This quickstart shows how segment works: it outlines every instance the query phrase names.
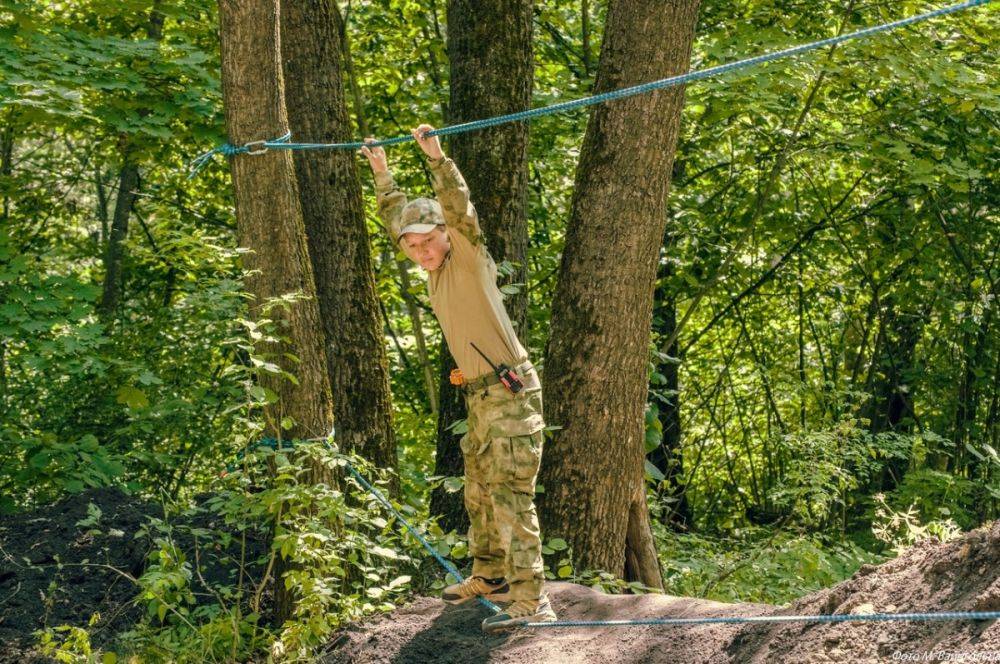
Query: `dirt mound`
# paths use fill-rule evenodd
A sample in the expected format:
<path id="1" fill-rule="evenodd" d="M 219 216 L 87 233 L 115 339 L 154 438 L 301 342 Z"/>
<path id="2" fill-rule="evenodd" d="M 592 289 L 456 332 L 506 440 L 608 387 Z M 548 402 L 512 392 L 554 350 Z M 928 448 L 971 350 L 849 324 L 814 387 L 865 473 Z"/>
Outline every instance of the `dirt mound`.
<path id="1" fill-rule="evenodd" d="M 139 588 L 115 569 L 137 578 L 144 572 L 147 554 L 153 545 L 150 537 L 135 538 L 136 531 L 152 517 L 164 518 L 161 505 L 142 501 L 111 487 L 91 490 L 32 511 L 0 517 L 0 662 L 24 662 L 36 641 L 34 630 L 66 624 L 86 627 L 92 614 L 99 611 L 101 620 L 88 629 L 94 647 L 109 646 L 116 635 L 132 626 L 141 616 L 146 607 L 135 602 Z M 203 584 L 229 583 L 238 572 L 240 537 L 234 532 L 230 547 L 217 546 L 206 551 L 204 538 L 199 544 L 201 574 L 191 581 L 194 593 L 208 593 Z M 193 565 L 195 543 L 189 529 L 222 530 L 218 517 L 209 511 L 199 509 L 171 519 L 174 540 Z M 262 577 L 262 560 L 267 550 L 266 532 L 248 530 L 246 573 L 255 579 Z M 207 494 L 194 498 L 198 506 L 211 496 Z M 89 505 L 93 504 L 101 512 L 98 517 Z"/>
<path id="2" fill-rule="evenodd" d="M 483 634 L 479 624 L 490 613 L 476 602 L 450 607 L 437 599 L 422 597 L 411 604 L 368 624 L 345 631 L 332 642 L 340 647 L 321 661 L 331 664 L 422 663 L 508 662 L 558 664 L 573 662 L 634 662 L 723 661 L 689 657 L 695 643 L 700 653 L 719 653 L 727 642 L 725 631 L 709 625 L 688 627 L 652 627 L 554 628 L 515 631 L 498 635 Z M 602 620 L 630 618 L 760 615 L 772 608 L 766 605 L 743 604 L 737 605 L 661 595 L 606 595 L 584 586 L 560 582 L 546 584 L 555 610 L 561 620 Z"/>
<path id="3" fill-rule="evenodd" d="M 397 664 L 479 662 L 557 663 L 598 662 L 633 663 L 676 662 L 692 663 L 957 661 L 1000 662 L 1000 626 L 997 621 L 729 624 L 584 628 L 547 628 L 486 635 L 479 628 L 488 611 L 474 603 L 451 608 L 434 598 L 422 597 L 390 614 L 344 630 L 331 641 L 331 650 L 321 661 L 331 664 Z M 945 545 L 925 540 L 894 560 L 879 566 L 865 566 L 849 580 L 805 597 L 785 608 L 756 604 L 730 604 L 661 595 L 612 596 L 566 582 L 547 585 L 557 614 L 563 620 L 594 620 L 648 617 L 689 617 L 891 612 L 1000 611 L 1000 521 Z"/>
<path id="4" fill-rule="evenodd" d="M 879 566 L 864 566 L 851 578 L 837 585 L 802 598 L 776 614 L 905 613 L 955 611 L 1000 611 L 1000 520 L 991 525 L 971 532 L 948 544 L 939 544 L 929 540 L 919 543 L 897 558 Z M 726 650 L 736 661 L 749 663 L 783 661 L 820 662 L 945 661 L 1000 662 L 1000 621 L 990 621 L 799 623 L 742 627 Z"/>

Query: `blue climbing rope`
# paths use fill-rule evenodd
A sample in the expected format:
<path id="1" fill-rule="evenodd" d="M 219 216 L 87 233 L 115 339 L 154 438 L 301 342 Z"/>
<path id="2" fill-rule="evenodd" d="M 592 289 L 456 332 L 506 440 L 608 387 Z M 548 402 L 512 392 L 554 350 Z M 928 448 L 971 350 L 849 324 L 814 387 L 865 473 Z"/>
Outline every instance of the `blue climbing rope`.
<path id="1" fill-rule="evenodd" d="M 396 517 L 404 526 L 409 533 L 414 536 L 450 575 L 458 582 L 462 582 L 464 578 L 455 566 L 445 558 L 431 545 L 420 531 L 414 528 L 392 504 L 389 500 L 346 460 L 344 460 L 347 469 L 363 487 Z M 272 437 L 263 437 L 258 445 L 276 450 L 281 449 L 282 442 L 294 447 L 293 441 L 279 441 Z M 478 600 L 486 609 L 498 614 L 501 610 L 496 604 L 479 595 Z M 328 437 L 323 438 L 309 439 L 310 442 L 315 441 L 325 442 L 329 446 Z"/>
<path id="2" fill-rule="evenodd" d="M 427 132 L 425 136 L 457 134 L 506 123 L 563 112 L 660 89 L 673 87 L 700 80 L 721 76 L 728 73 L 856 39 L 863 38 L 989 3 L 994 0 L 967 0 L 960 3 L 895 21 L 866 28 L 849 33 L 733 62 L 575 100 L 440 128 Z M 367 144 L 363 142 L 333 143 L 292 143 L 290 132 L 277 139 L 256 141 L 237 147 L 227 143 L 199 155 L 191 163 L 191 178 L 211 160 L 214 155 L 261 154 L 270 149 L 306 150 L 329 149 L 357 149 Z M 412 134 L 375 141 L 367 145 L 376 146 L 392 145 L 414 140 Z"/>
<path id="3" fill-rule="evenodd" d="M 609 627 L 655 625 L 671 625 L 759 623 L 809 622 L 910 621 L 1000 620 L 1000 610 L 972 612 L 875 613 L 869 614 L 840 614 L 709 617 L 689 618 L 651 618 L 583 621 L 573 620 L 525 623 L 517 626 L 527 628 L 564 627 Z M 418 530 L 413 527 L 385 496 L 349 463 L 345 460 L 346 467 L 358 482 L 399 520 L 410 534 L 414 536 L 448 573 L 461 583 L 463 577 L 454 565 L 441 555 L 437 551 Z M 259 445 L 280 450 L 282 442 L 294 446 L 294 441 L 279 441 L 271 437 L 260 439 Z M 495 614 L 502 610 L 495 604 L 480 596 L 477 601 Z M 325 442 L 328 438 L 309 440 Z"/>
<path id="4" fill-rule="evenodd" d="M 994 620 L 1000 618 L 1000 610 L 987 612 L 952 612 L 851 614 L 785 615 L 738 617 L 666 618 L 656 618 L 617 620 L 575 621 L 562 621 L 527 623 L 520 626 L 529 628 L 548 627 L 605 627 L 651 625 L 684 625 L 714 623 L 772 623 L 795 622 L 848 622 L 871 621 L 938 621 L 961 620 Z"/>
<path id="5" fill-rule="evenodd" d="M 1000 611 L 982 611 L 976 612 L 876 613 L 868 614 L 783 615 L 769 616 L 681 618 L 653 618 L 614 620 L 537 622 L 518 625 L 527 628 L 560 627 L 608 627 L 654 625 L 679 625 L 723 623 L 841 622 L 872 621 L 930 621 L 963 620 L 991 620 L 1000 619 Z M 407 521 L 376 488 L 371 485 L 349 462 L 347 467 L 357 480 L 397 517 L 410 533 L 414 535 L 448 572 L 461 582 L 461 577 L 454 565 L 441 556 Z M 501 609 L 484 598 L 479 597 L 480 602 L 494 613 L 498 613 Z"/>

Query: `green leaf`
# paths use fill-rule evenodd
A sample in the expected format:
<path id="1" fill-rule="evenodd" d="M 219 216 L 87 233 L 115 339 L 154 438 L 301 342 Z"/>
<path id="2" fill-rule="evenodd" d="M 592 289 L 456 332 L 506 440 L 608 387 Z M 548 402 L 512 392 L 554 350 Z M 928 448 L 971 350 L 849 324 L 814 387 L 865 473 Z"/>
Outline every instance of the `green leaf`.
<path id="1" fill-rule="evenodd" d="M 368 549 L 370 552 L 378 556 L 390 559 L 396 560 L 400 559 L 400 555 L 395 550 L 376 545 Z"/>
<path id="2" fill-rule="evenodd" d="M 118 403 L 124 404 L 133 409 L 140 409 L 149 406 L 149 402 L 144 392 L 136 388 L 128 386 L 123 386 L 118 390 L 116 399 Z"/>
<path id="3" fill-rule="evenodd" d="M 968 442 L 966 442 L 965 445 L 966 450 L 968 451 L 976 457 L 981 460 L 986 460 L 986 457 L 984 456 L 977 450 Z"/>
<path id="4" fill-rule="evenodd" d="M 409 583 L 411 580 L 411 576 L 405 575 L 396 578 L 391 581 L 388 586 L 391 589 L 395 589 Z"/>
<path id="5" fill-rule="evenodd" d="M 555 551 L 559 551 L 566 550 L 568 546 L 567 542 L 561 538 L 553 538 L 548 541 L 547 544 L 548 547 Z"/>

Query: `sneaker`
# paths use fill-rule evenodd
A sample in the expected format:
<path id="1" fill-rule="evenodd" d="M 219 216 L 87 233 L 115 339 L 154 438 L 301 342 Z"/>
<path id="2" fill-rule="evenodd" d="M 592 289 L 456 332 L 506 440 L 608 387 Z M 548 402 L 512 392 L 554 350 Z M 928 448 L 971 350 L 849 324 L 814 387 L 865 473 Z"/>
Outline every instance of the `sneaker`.
<path id="1" fill-rule="evenodd" d="M 516 600 L 506 609 L 500 613 L 486 618 L 482 624 L 482 629 L 487 632 L 491 632 L 535 622 L 551 622 L 556 621 L 557 617 L 548 598 L 544 597 L 539 600 Z"/>
<path id="2" fill-rule="evenodd" d="M 509 590 L 509 585 L 504 578 L 489 579 L 479 576 L 471 576 L 463 581 L 449 586 L 442 592 L 442 600 L 450 604 L 460 604 L 471 599 L 481 596 L 492 601 L 506 601 Z"/>

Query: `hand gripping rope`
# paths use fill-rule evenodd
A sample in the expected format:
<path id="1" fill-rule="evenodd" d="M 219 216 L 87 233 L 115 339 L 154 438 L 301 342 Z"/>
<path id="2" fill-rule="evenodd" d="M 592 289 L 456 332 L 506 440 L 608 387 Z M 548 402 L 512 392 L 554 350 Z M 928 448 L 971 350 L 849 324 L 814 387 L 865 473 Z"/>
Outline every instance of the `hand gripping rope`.
<path id="1" fill-rule="evenodd" d="M 425 133 L 424 136 L 457 134 L 497 125 L 571 110 L 660 89 L 678 86 L 694 81 L 722 76 L 728 73 L 855 39 L 859 39 L 989 3 L 994 0 L 968 0 L 963 2 L 895 21 L 862 29 L 857 31 L 741 60 L 575 100 L 440 128 Z M 239 154 L 260 155 L 271 149 L 305 150 L 326 149 L 357 149 L 365 145 L 374 146 L 392 145 L 414 140 L 412 135 L 398 136 L 366 144 L 362 142 L 336 143 L 292 143 L 289 132 L 279 138 L 271 140 L 259 140 L 237 146 L 226 143 L 202 154 L 192 160 L 190 178 L 197 174 L 216 154 L 233 155 Z"/>

